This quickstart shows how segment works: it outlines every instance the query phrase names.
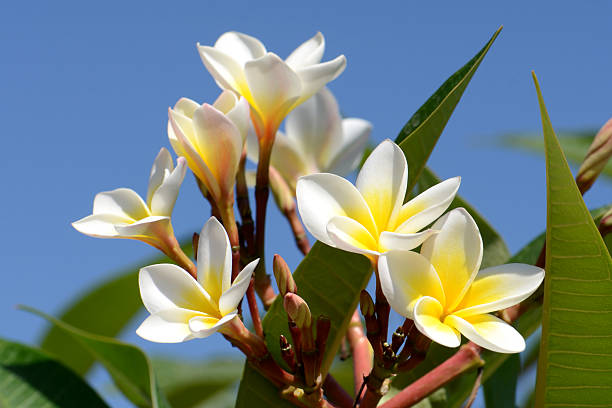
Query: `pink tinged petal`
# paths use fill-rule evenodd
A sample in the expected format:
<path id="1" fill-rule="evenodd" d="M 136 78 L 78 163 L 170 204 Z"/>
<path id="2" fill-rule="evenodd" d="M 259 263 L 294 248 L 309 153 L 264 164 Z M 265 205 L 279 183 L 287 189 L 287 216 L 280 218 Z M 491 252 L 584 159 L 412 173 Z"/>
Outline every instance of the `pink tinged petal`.
<path id="1" fill-rule="evenodd" d="M 312 168 L 319 168 L 320 164 L 328 162 L 330 154 L 329 149 L 333 142 L 342 138 L 341 118 L 338 106 L 334 97 L 328 89 L 324 88 L 294 109 L 287 117 L 285 125 L 287 136 L 298 147 Z"/>
<path id="2" fill-rule="evenodd" d="M 153 238 L 154 242 L 159 243 L 159 240 L 167 235 L 173 234 L 173 232 L 170 221 L 170 217 L 162 216 L 150 216 L 127 225 L 116 225 L 115 228 L 120 237 L 139 239 L 143 239 L 150 244 L 152 242 L 146 238 Z"/>
<path id="3" fill-rule="evenodd" d="M 260 41 L 254 37 L 238 32 L 227 32 L 219 37 L 214 46 L 217 49 L 229 55 L 240 64 L 243 65 L 248 61 L 259 58 L 266 54 L 266 49 Z"/>
<path id="4" fill-rule="evenodd" d="M 237 313 L 230 313 L 220 319 L 202 316 L 197 316 L 192 318 L 189 322 L 189 327 L 194 337 L 201 338 L 205 338 L 211 335 L 220 330 L 232 320 L 237 316 Z"/>
<path id="5" fill-rule="evenodd" d="M 124 188 L 120 188 L 115 190 L 98 193 L 94 199 L 93 214 L 111 214 L 135 220 L 143 219 L 150 215 L 147 205 L 137 193 L 130 189 Z"/>
<path id="6" fill-rule="evenodd" d="M 177 160 L 177 165 L 164 179 L 162 183 L 153 194 L 150 206 L 151 213 L 155 215 L 161 215 L 170 217 L 177 199 L 179 190 L 185 176 L 187 165 L 185 157 L 179 157 Z"/>
<path id="7" fill-rule="evenodd" d="M 267 122 L 271 121 L 279 125 L 301 94 L 302 86 L 300 79 L 292 69 L 282 60 L 276 55 L 272 53 L 267 53 L 266 55 L 258 59 L 246 63 L 245 68 L 246 81 L 251 92 L 252 98 L 247 98 L 255 110 L 261 115 L 263 120 Z"/>
<path id="8" fill-rule="evenodd" d="M 331 218 L 327 226 L 327 234 L 330 238 L 334 247 L 350 252 L 376 256 L 379 255 L 378 246 L 376 240 L 365 227 L 353 219 L 343 216 L 336 216 Z"/>
<path id="9" fill-rule="evenodd" d="M 186 98 L 180 98 L 174 106 L 173 110 L 187 118 L 192 118 L 194 111 L 201 105 L 196 102 L 190 99 Z"/>
<path id="10" fill-rule="evenodd" d="M 238 305 L 244 296 L 249 286 L 253 272 L 259 261 L 259 258 L 247 264 L 234 280 L 231 285 L 231 287 L 222 294 L 219 300 L 219 307 L 220 313 L 224 316 L 236 310 Z"/>
<path id="11" fill-rule="evenodd" d="M 237 127 L 222 113 L 208 104 L 204 104 L 194 112 L 193 123 L 196 136 L 196 148 L 207 167 L 214 176 L 219 186 L 221 194 L 229 194 L 234 186 L 235 178 L 242 149 L 242 138 Z"/>
<path id="12" fill-rule="evenodd" d="M 407 251 L 416 248 L 428 239 L 439 232 L 436 230 L 429 229 L 421 232 L 409 234 L 404 234 L 384 231 L 380 234 L 379 241 L 379 248 L 382 253 L 390 250 L 402 250 Z"/>
<path id="13" fill-rule="evenodd" d="M 152 314 L 140 325 L 136 332 L 141 337 L 152 342 L 165 343 L 177 343 L 195 339 L 189 327 L 189 320 L 201 315 L 201 314 L 195 311 L 177 308 L 162 310 Z"/>
<path id="14" fill-rule="evenodd" d="M 296 69 L 296 72 L 300 79 L 302 84 L 302 89 L 300 97 L 296 104 L 299 105 L 316 93 L 327 84 L 339 76 L 344 70 L 346 66 L 346 59 L 344 55 L 341 55 L 333 60 Z"/>
<path id="15" fill-rule="evenodd" d="M 397 232 L 410 233 L 418 231 L 430 224 L 440 217 L 448 208 L 452 202 L 460 186 L 461 177 L 455 177 L 446 180 L 426 190 L 402 206 L 400 211 L 397 216 L 395 224 L 399 226 L 394 230 Z"/>
<path id="16" fill-rule="evenodd" d="M 409 251 L 391 251 L 378 257 L 378 268 L 381 286 L 384 294 L 392 308 L 402 316 L 413 319 L 413 313 L 416 302 L 423 296 L 428 296 L 437 300 L 443 308 L 445 302 L 443 288 L 435 270 L 428 260 L 420 254 Z"/>
<path id="17" fill-rule="evenodd" d="M 417 300 L 414 307 L 414 322 L 418 330 L 433 341 L 444 346 L 453 348 L 459 346 L 461 342 L 461 337 L 459 332 L 454 328 L 440 321 L 442 315 L 443 309 L 441 304 L 435 299 L 431 297 L 424 296 Z"/>
<path id="18" fill-rule="evenodd" d="M 302 153 L 294 141 L 288 138 L 282 132 L 277 132 L 270 159 L 270 163 L 282 176 L 286 182 L 290 185 L 292 190 L 294 190 L 298 178 L 309 173 L 305 160 Z"/>
<path id="19" fill-rule="evenodd" d="M 506 353 L 517 353 L 525 350 L 525 342 L 521 334 L 508 324 L 502 320 L 494 316 L 486 314 L 481 314 L 462 318 L 455 315 L 446 316 L 445 323 L 454 327 L 462 333 L 466 338 L 480 346 L 495 352 Z"/>
<path id="20" fill-rule="evenodd" d="M 101 238 L 119 238 L 118 233 L 115 228 L 117 226 L 134 222 L 132 219 L 117 215 L 111 214 L 98 214 L 85 217 L 71 224 L 78 231 L 86 235 Z"/>
<path id="21" fill-rule="evenodd" d="M 387 230 L 388 222 L 400 208 L 403 202 L 407 186 L 408 170 L 405 157 L 401 149 L 393 141 L 385 140 L 375 148 L 366 161 L 360 171 L 356 181 L 356 186 L 368 205 L 372 213 L 379 231 Z"/>
<path id="22" fill-rule="evenodd" d="M 376 231 L 370 211 L 359 191 L 347 180 L 332 174 L 318 173 L 302 177 L 298 181 L 296 188 L 296 193 L 298 208 L 301 217 L 306 227 L 315 238 L 326 244 L 331 246 L 335 245 L 327 233 L 327 225 L 334 216 L 342 216 L 354 219 L 369 231 Z"/>
<path id="23" fill-rule="evenodd" d="M 209 295 L 188 272 L 176 265 L 172 264 L 158 264 L 142 268 L 139 273 L 139 285 L 141 297 L 145 308 L 152 314 L 171 309 L 187 309 L 195 312 L 199 312 L 216 316 L 218 312 L 215 307 L 211 304 Z"/>
<path id="24" fill-rule="evenodd" d="M 535 292 L 544 279 L 545 271 L 537 266 L 522 264 L 506 264 L 485 269 L 480 271 L 463 298 L 453 315 L 463 317 L 482 314 L 504 309 L 519 303 Z"/>
<path id="25" fill-rule="evenodd" d="M 458 208 L 451 211 L 437 221 L 431 228 L 440 231 L 437 235 L 426 241 L 421 248 L 421 254 L 430 260 L 437 272 L 443 285 L 447 301 L 446 310 L 453 311 L 461 301 L 478 272 L 482 258 L 483 244 L 478 228 L 474 220 L 464 208 Z"/>
<path id="26" fill-rule="evenodd" d="M 362 158 L 372 130 L 372 126 L 370 122 L 356 118 L 348 118 L 342 120 L 341 126 L 342 128 L 342 134 L 341 138 L 332 140 L 332 144 L 329 149 L 329 153 L 330 157 L 323 171 L 325 171 L 343 176 L 356 169 Z"/>
<path id="27" fill-rule="evenodd" d="M 146 202 L 150 209 L 153 195 L 167 176 L 171 173 L 174 168 L 174 166 L 171 155 L 166 148 L 162 148 L 154 160 L 150 175 Z"/>
<path id="28" fill-rule="evenodd" d="M 245 143 L 249 130 L 253 128 L 249 113 L 250 111 L 249 106 L 247 101 L 244 97 L 240 97 L 240 98 L 236 103 L 226 114 L 227 118 L 236 126 L 240 134 L 242 141 L 242 146 Z"/>
<path id="29" fill-rule="evenodd" d="M 201 59 L 207 69 L 216 81 L 220 88 L 232 90 L 248 98 L 250 96 L 243 69 L 243 64 L 241 64 L 225 52 L 210 46 L 201 46 L 198 42 L 197 46 Z"/>
<path id="30" fill-rule="evenodd" d="M 317 32 L 317 34 L 303 43 L 290 54 L 285 61 L 293 70 L 303 67 L 319 63 L 323 55 L 325 48 L 325 41 L 321 32 Z"/>
<path id="31" fill-rule="evenodd" d="M 230 288 L 231 282 L 232 258 L 230 242 L 225 230 L 219 221 L 212 216 L 205 224 L 200 234 L 197 259 L 197 271 L 198 281 L 203 288 L 210 294 L 214 302 L 218 304 L 220 298 L 223 293 Z"/>

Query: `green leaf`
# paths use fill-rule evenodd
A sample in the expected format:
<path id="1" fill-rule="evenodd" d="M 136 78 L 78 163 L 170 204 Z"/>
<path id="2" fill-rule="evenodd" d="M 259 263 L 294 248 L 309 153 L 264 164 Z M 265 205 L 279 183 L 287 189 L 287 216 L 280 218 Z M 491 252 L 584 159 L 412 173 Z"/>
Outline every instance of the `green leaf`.
<path id="1" fill-rule="evenodd" d="M 610 403 L 612 392 L 612 323 L 612 282 L 611 278 L 612 260 L 579 192 L 548 117 L 537 79 L 533 74 L 540 107 L 546 151 L 547 196 L 546 267 L 547 274 L 544 285 L 544 293 L 541 342 L 536 385 L 536 407 L 551 406 L 604 406 Z"/>
<path id="2" fill-rule="evenodd" d="M 104 408 L 109 407 L 92 388 L 76 374 L 68 368 L 45 353 L 33 348 L 20 344 L 0 339 L 0 407 L 7 408 L 39 407 L 52 408 L 79 408 L 83 407 L 94 408 Z"/>
<path id="3" fill-rule="evenodd" d="M 513 354 L 508 357 L 483 385 L 484 396 L 486 408 L 516 408 L 516 391 L 518 378 L 520 371 L 520 359 L 518 354 Z"/>
<path id="4" fill-rule="evenodd" d="M 294 405 L 281 397 L 280 392 L 274 385 L 261 375 L 249 364 L 245 364 L 243 376 L 240 385 L 235 408 L 266 408 L 270 407 L 281 408 L 294 408 Z"/>
<path id="5" fill-rule="evenodd" d="M 366 287 L 371 275 L 370 261 L 364 256 L 339 250 L 317 242 L 302 261 L 293 275 L 298 288 L 298 294 L 307 301 L 314 319 L 320 315 L 324 315 L 331 319 L 331 329 L 321 370 L 324 375 L 328 371 L 339 348 L 353 313 L 357 307 L 360 291 Z M 277 297 L 263 320 L 263 324 L 268 349 L 279 364 L 286 366 L 280 357 L 279 338 L 281 333 L 291 340 L 288 330 L 287 315 L 283 307 L 281 298 Z M 237 406 L 267 407 L 270 399 L 279 399 L 277 389 L 271 386 L 264 387 L 261 381 L 251 384 L 252 379 L 260 375 L 249 368 L 248 363 L 241 383 Z M 251 396 L 247 390 L 255 389 L 259 390 L 257 394 Z M 259 398 L 258 396 L 265 393 L 267 398 Z M 249 396 L 246 400 L 240 398 L 240 395 Z"/>
<path id="6" fill-rule="evenodd" d="M 226 358 L 209 361 L 184 361 L 169 357 L 161 357 L 153 358 L 153 366 L 158 379 L 158 383 L 173 408 L 188 408 L 198 406 L 215 401 L 226 389 L 232 389 L 232 397 L 229 405 L 233 406 L 235 399 L 234 387 L 240 379 L 244 362 L 232 356 Z"/>
<path id="7" fill-rule="evenodd" d="M 117 340 L 86 332 L 63 322 L 35 309 L 25 306 L 20 306 L 20 308 L 43 318 L 52 323 L 74 339 L 98 361 L 105 367 L 117 386 L 129 400 L 139 407 L 168 408 L 170 407 L 158 385 L 148 357 L 137 347 Z"/>
<path id="8" fill-rule="evenodd" d="M 499 234 L 488 222 L 484 217 L 480 214 L 468 203 L 458 195 L 456 195 L 448 210 L 459 207 L 465 208 L 472 216 L 478 225 L 483 241 L 484 250 L 481 268 L 503 264 L 510 258 L 510 254 L 506 245 L 503 239 Z M 418 191 L 422 192 L 437 184 L 441 181 L 429 168 L 425 167 L 418 181 Z"/>
<path id="9" fill-rule="evenodd" d="M 70 304 L 60 315 L 59 320 L 90 333 L 114 338 L 134 317 L 142 309 L 142 303 L 138 294 L 138 274 L 139 266 L 134 266 L 126 269 L 116 274 L 112 274 L 111 278 L 95 286 Z M 58 326 L 53 325 L 42 338 L 40 345 L 42 349 L 56 356 L 64 363 L 81 375 L 85 375 L 91 367 L 95 358 L 75 339 Z M 165 257 L 155 257 L 139 264 L 141 266 L 172 261 Z M 191 240 L 183 240 L 182 248 L 190 257 L 192 253 Z"/>
<path id="10" fill-rule="evenodd" d="M 412 191 L 435 145 L 467 86 L 478 67 L 503 27 L 500 27 L 480 51 L 466 64 L 446 80 L 438 89 L 418 110 L 403 127 L 395 141 L 403 150 L 407 158 L 409 169 L 408 187 L 407 191 Z"/>

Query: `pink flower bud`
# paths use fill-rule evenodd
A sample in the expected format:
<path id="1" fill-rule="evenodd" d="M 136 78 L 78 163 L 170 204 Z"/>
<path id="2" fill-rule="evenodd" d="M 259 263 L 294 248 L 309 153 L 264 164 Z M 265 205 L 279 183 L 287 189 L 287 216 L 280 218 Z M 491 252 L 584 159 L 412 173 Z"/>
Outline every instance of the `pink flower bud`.
<path id="1" fill-rule="evenodd" d="M 595 137 L 580 168 L 576 177 L 577 184 L 580 190 L 583 194 L 590 188 L 604 168 L 612 154 L 612 119 L 610 119 L 599 131 Z"/>
<path id="2" fill-rule="evenodd" d="M 280 294 L 283 298 L 287 293 L 297 293 L 297 287 L 293 278 L 291 271 L 286 263 L 283 258 L 279 255 L 275 253 L 273 261 L 273 270 L 274 274 Z"/>
<path id="3" fill-rule="evenodd" d="M 283 305 L 290 319 L 295 323 L 297 327 L 302 328 L 309 328 L 311 325 L 311 313 L 309 308 L 307 304 L 304 299 L 297 295 L 293 293 L 287 293 L 284 297 L 284 301 Z"/>

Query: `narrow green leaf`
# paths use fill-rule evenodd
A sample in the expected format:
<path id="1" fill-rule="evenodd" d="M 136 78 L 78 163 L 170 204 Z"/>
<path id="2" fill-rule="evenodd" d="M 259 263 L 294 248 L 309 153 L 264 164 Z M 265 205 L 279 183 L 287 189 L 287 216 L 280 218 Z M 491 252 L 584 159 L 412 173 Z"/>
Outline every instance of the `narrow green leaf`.
<path id="1" fill-rule="evenodd" d="M 451 204 L 449 210 L 459 207 L 465 208 L 472 216 L 478 225 L 483 241 L 484 250 L 481 268 L 503 264 L 510 258 L 510 254 L 506 245 L 503 239 L 499 234 L 488 222 L 484 217 L 480 214 L 468 203 L 464 199 L 457 195 Z M 425 167 L 418 181 L 418 187 L 420 193 L 437 184 L 441 181 L 429 168 Z"/>
<path id="2" fill-rule="evenodd" d="M 408 191 L 412 191 L 435 145 L 467 86 L 478 67 L 503 27 L 500 27 L 480 51 L 466 64 L 446 80 L 438 89 L 418 110 L 403 127 L 395 141 L 402 149 L 406 156 L 409 168 Z"/>
<path id="3" fill-rule="evenodd" d="M 302 261 L 293 275 L 298 288 L 298 294 L 307 301 L 314 319 L 320 315 L 324 315 L 331 319 L 331 329 L 322 366 L 322 374 L 327 373 L 340 346 L 341 340 L 345 333 L 352 315 L 357 306 L 360 291 L 366 287 L 371 275 L 371 266 L 369 260 L 364 256 L 339 250 L 317 242 Z M 287 323 L 287 315 L 282 305 L 282 300 L 279 296 L 272 305 L 263 320 L 263 324 L 267 347 L 279 364 L 284 365 L 280 356 L 279 337 L 282 333 L 290 340 Z M 279 399 L 277 390 L 270 385 L 266 388 L 258 381 L 256 385 L 249 382 L 260 375 L 247 367 L 241 383 L 237 406 L 266 407 L 270 399 Z M 248 391 L 243 390 L 258 388 L 257 396 L 250 396 L 245 400 L 240 399 L 241 395 L 248 396 Z M 265 388 L 267 398 L 256 399 L 258 395 L 263 393 Z"/>
<path id="4" fill-rule="evenodd" d="M 294 405 L 281 397 L 280 392 L 275 386 L 262 376 L 249 364 L 245 364 L 243 376 L 240 384 L 235 407 L 238 408 L 266 408 L 270 407 L 281 408 L 294 408 Z"/>
<path id="5" fill-rule="evenodd" d="M 148 357 L 137 347 L 111 338 L 89 333 L 69 325 L 64 322 L 37 310 L 26 306 L 20 306 L 21 309 L 42 317 L 62 330 L 74 339 L 98 361 L 105 367 L 117 386 L 129 400 L 139 407 L 168 408 L 170 407 L 158 385 Z"/>
<path id="6" fill-rule="evenodd" d="M 25 345 L 0 339 L 0 407 L 7 408 L 41 407 L 50 408 L 104 408 L 109 407 L 92 388 L 81 378 L 68 368 L 43 352 Z"/>
<path id="7" fill-rule="evenodd" d="M 553 406 L 604 406 L 610 403 L 612 394 L 612 322 L 612 259 L 583 201 L 550 122 L 535 73 L 534 78 L 541 112 L 546 150 L 547 198 L 546 267 L 547 275 L 545 280 L 542 325 L 542 337 L 536 385 L 536 407 Z"/>
<path id="8" fill-rule="evenodd" d="M 483 385 L 484 396 L 486 408 L 516 408 L 516 391 L 518 378 L 520 371 L 520 359 L 518 354 L 513 354 L 508 357 Z"/>
<path id="9" fill-rule="evenodd" d="M 134 317 L 142 309 L 142 303 L 138 294 L 138 274 L 139 266 L 134 266 L 115 274 L 111 274 L 111 278 L 95 286 L 75 300 L 60 314 L 59 320 L 90 333 L 114 338 Z M 64 363 L 81 375 L 85 375 L 91 367 L 95 358 L 76 340 L 59 327 L 54 325 L 43 335 L 40 345 L 42 349 L 56 356 Z M 156 257 L 138 264 L 141 266 L 172 261 L 165 257 Z M 182 248 L 190 257 L 192 253 L 191 240 L 183 240 Z"/>

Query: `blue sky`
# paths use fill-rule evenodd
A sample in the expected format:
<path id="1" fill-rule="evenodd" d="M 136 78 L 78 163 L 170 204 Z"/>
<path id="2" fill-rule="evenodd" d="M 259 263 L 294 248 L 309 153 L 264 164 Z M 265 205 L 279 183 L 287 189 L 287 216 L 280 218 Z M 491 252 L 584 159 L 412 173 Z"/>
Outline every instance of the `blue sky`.
<path id="1" fill-rule="evenodd" d="M 348 63 L 346 71 L 330 85 L 345 115 L 364 118 L 374 123 L 373 141 L 394 138 L 407 119 L 446 78 L 476 53 L 501 23 L 505 28 L 473 79 L 429 162 L 441 177 L 463 176 L 460 193 L 479 209 L 504 236 L 513 252 L 545 227 L 545 178 L 542 158 L 498 148 L 496 137 L 504 132 L 540 129 L 540 120 L 530 70 L 537 72 L 553 124 L 558 129 L 599 127 L 610 117 L 612 51 L 610 46 L 612 3 L 603 1 L 573 2 L 437 2 L 277 1 L 255 2 L 200 1 L 182 2 L 4 2 L 0 7 L 0 114 L 5 142 L 0 169 L 5 176 L 1 202 L 3 232 L 0 239 L 4 263 L 0 288 L 0 336 L 33 343 L 45 325 L 38 319 L 14 310 L 14 304 L 25 303 L 54 314 L 82 289 L 103 280 L 121 265 L 134 263 L 155 253 L 152 249 L 137 242 L 99 240 L 83 236 L 71 229 L 70 222 L 89 214 L 96 192 L 127 186 L 144 195 L 152 161 L 162 145 L 169 147 L 165 130 L 168 107 L 184 96 L 203 102 L 212 102 L 220 91 L 201 63 L 194 43 L 212 44 L 226 30 L 242 31 L 260 38 L 268 48 L 284 58 L 300 43 L 321 30 L 327 41 L 326 60 L 345 53 Z M 190 177 L 186 178 L 175 209 L 174 225 L 179 234 L 199 230 L 210 213 Z M 294 266 L 300 259 L 291 241 L 281 236 L 290 230 L 275 209 L 271 208 L 267 254 L 280 253 Z M 129 332 L 125 337 L 150 351 L 206 354 L 208 349 L 227 349 L 219 340 L 171 347 L 147 344 Z M 600 182 L 586 198 L 591 207 L 611 201 L 612 187 Z"/>

